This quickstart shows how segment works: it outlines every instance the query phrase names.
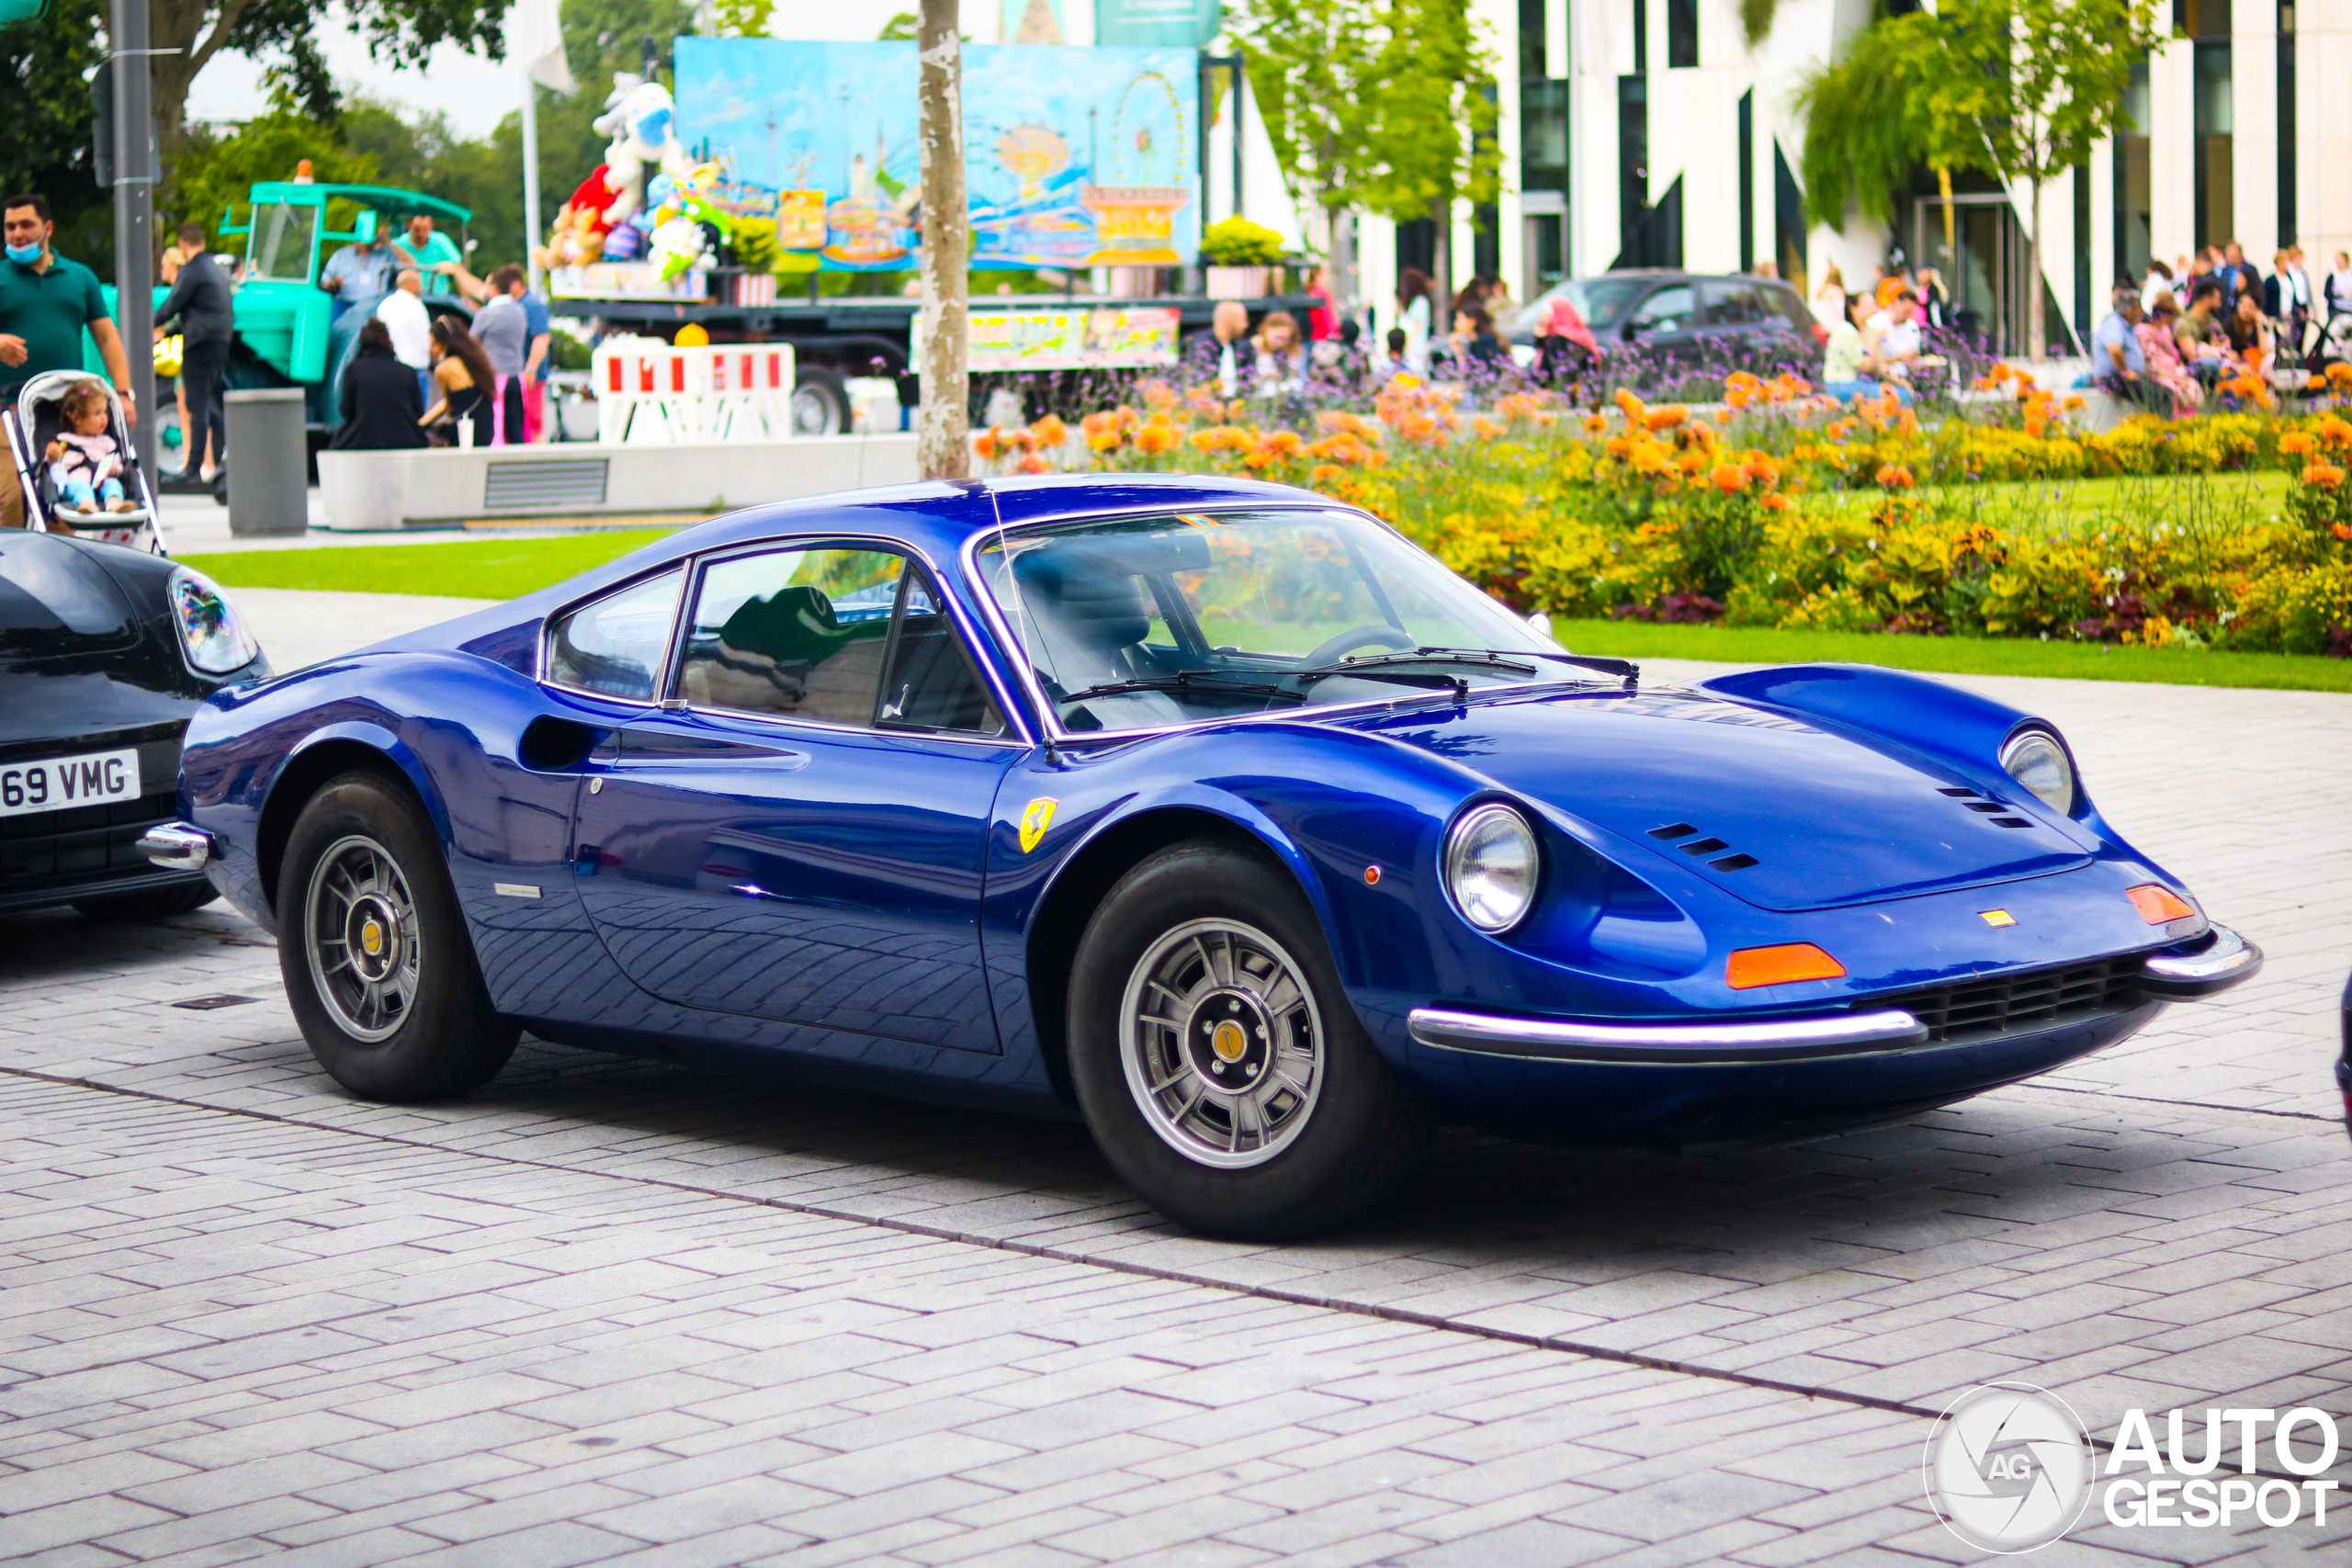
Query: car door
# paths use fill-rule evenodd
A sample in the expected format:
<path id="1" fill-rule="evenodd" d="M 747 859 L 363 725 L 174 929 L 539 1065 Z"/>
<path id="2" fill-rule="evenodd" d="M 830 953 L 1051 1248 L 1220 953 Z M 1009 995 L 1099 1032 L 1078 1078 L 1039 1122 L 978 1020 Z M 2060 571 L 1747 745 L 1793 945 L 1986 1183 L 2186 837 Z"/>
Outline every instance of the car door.
<path id="1" fill-rule="evenodd" d="M 1668 283 L 1646 295 L 1629 315 L 1624 331 L 1625 339 L 1661 363 L 1680 364 L 1692 355 L 1700 324 L 1696 287 L 1691 281 L 1685 280 Z"/>
<path id="2" fill-rule="evenodd" d="M 985 837 L 998 785 L 1023 746 L 1011 739 L 927 574 L 899 552 L 874 545 L 819 542 L 771 545 L 703 562 L 693 575 L 662 704 L 617 727 L 593 762 L 576 808 L 572 852 L 582 904 L 616 964 L 643 989 L 684 1006 L 975 1051 L 1000 1049 L 981 966 L 978 919 Z"/>

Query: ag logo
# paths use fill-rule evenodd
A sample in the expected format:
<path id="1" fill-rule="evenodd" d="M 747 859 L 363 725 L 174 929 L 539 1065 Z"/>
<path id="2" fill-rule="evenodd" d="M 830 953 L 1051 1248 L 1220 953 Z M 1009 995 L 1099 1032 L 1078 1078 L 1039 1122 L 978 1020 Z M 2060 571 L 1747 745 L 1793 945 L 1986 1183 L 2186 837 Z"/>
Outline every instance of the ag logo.
<path id="1" fill-rule="evenodd" d="M 2031 1384 L 2005 1382 L 1971 1388 L 1948 1406 L 1928 1438 L 1922 1470 L 1928 1499 L 1948 1529 L 1973 1548 L 1998 1554 L 2027 1553 L 2057 1540 L 2078 1520 L 2088 1503 L 2094 1461 L 2086 1432 L 2071 1408 L 2054 1395 Z"/>
<path id="2" fill-rule="evenodd" d="M 1030 853 L 1043 839 L 1053 819 L 1058 802 L 1053 798 L 1038 798 L 1030 802 L 1024 809 L 1019 824 L 1019 843 L 1023 854 Z"/>

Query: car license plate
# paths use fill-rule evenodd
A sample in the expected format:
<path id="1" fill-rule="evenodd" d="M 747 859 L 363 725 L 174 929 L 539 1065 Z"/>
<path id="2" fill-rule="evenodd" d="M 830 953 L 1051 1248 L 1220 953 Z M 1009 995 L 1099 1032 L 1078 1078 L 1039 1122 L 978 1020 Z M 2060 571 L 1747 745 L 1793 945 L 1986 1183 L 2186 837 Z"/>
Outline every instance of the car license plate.
<path id="1" fill-rule="evenodd" d="M 134 748 L 106 752 L 0 765 L 0 817 L 67 809 L 137 797 L 141 791 L 138 753 Z"/>

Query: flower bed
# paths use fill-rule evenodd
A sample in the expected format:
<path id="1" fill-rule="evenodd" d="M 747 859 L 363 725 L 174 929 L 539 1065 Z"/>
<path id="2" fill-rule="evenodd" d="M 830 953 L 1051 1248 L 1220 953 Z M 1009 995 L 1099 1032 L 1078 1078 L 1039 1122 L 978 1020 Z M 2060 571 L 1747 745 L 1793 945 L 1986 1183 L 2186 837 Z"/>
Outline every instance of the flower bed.
<path id="1" fill-rule="evenodd" d="M 1370 415 L 1331 408 L 1302 417 L 1303 428 L 1266 427 L 1263 411 L 1147 383 L 1141 403 L 1088 414 L 1074 432 L 1057 419 L 978 436 L 975 449 L 996 468 L 1238 473 L 1303 486 L 1376 512 L 1504 602 L 1522 611 L 1834 630 L 2056 638 L 2352 656 L 2352 424 L 2326 404 L 2352 395 L 2352 367 L 2337 367 L 2333 383 L 2314 378 L 2300 407 L 2276 408 L 2245 388 L 2242 409 L 2175 423 L 2143 416 L 2093 434 L 2068 421 L 2079 400 L 2036 391 L 1998 369 L 1978 385 L 2013 391 L 1984 417 L 1922 422 L 1890 399 L 1836 407 L 1791 377 L 1731 376 L 1724 407 L 1654 406 L 1622 389 L 1605 412 L 1568 406 L 1547 393 L 1511 392 L 1474 409 L 1456 392 L 1400 378 L 1379 393 Z M 2178 487 L 2143 484 L 2092 520 L 2050 526 L 2048 503 L 1994 497 L 1996 483 L 2267 472 L 2284 475 L 2284 502 L 2273 513 L 2178 506 Z"/>

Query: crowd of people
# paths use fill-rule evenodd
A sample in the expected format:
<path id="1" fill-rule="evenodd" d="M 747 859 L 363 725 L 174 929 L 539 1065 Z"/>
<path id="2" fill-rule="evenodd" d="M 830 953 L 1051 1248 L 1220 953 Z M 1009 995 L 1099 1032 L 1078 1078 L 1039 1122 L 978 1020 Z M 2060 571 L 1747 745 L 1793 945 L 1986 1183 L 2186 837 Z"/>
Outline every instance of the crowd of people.
<path id="1" fill-rule="evenodd" d="M 2301 375 L 2317 359 L 2342 359 L 2352 346 L 2352 254 L 2337 252 L 2335 267 L 2315 288 L 2299 245 L 2277 251 L 2267 276 L 2245 257 L 2242 245 L 2233 243 L 2169 263 L 2153 260 L 2144 280 L 2119 279 L 2111 292 L 2111 308 L 2094 332 L 2091 344 L 2092 373 L 2098 385 L 2119 398 L 2155 412 L 2182 416 L 2195 412 L 2218 394 L 2249 378 L 2259 387 L 2279 375 Z"/>
<path id="2" fill-rule="evenodd" d="M 1518 313 L 1507 285 L 1499 277 L 1476 276 L 1453 297 L 1446 332 L 1433 331 L 1435 287 L 1425 272 L 1407 267 L 1399 277 L 1395 320 L 1375 345 L 1366 341 L 1360 321 L 1332 308 L 1330 270 L 1319 268 L 1307 292 L 1318 300 L 1304 326 L 1289 310 L 1271 310 L 1252 328 L 1247 308 L 1238 300 L 1218 301 L 1210 326 L 1183 344 L 1180 363 L 1182 379 L 1192 385 L 1214 383 L 1225 398 L 1296 396 L 1310 390 L 1364 390 L 1385 384 L 1397 375 L 1475 382 L 1521 374 L 1498 324 Z M 1558 374 L 1574 374 L 1565 364 L 1571 354 L 1597 355 L 1598 344 L 1570 304 L 1555 299 L 1538 337 L 1533 378 L 1551 383 Z"/>

